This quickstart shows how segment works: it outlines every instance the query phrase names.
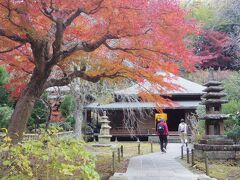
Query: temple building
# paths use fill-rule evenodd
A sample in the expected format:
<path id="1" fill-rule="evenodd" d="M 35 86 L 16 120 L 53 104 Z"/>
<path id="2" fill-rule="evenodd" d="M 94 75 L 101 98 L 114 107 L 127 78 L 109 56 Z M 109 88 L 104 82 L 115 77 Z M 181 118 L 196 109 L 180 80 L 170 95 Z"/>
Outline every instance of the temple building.
<path id="1" fill-rule="evenodd" d="M 106 111 L 110 121 L 111 131 L 111 135 L 117 137 L 134 135 L 144 137 L 150 136 L 156 134 L 155 127 L 155 117 L 158 112 L 157 109 L 156 104 L 152 102 L 145 102 L 140 100 L 138 101 L 126 101 L 126 99 L 132 99 L 126 97 L 138 97 L 139 92 L 144 89 L 150 89 L 149 83 L 144 83 L 141 85 L 136 84 L 128 88 L 120 90 L 114 92 L 114 102 L 109 104 L 105 104 L 93 103 L 85 107 L 87 116 L 86 118 L 88 122 L 98 123 L 98 118 L 97 120 L 96 114 Z M 176 76 L 169 82 L 175 84 L 183 88 L 180 89 L 182 90 L 168 91 L 168 96 L 162 94 L 158 94 L 173 101 L 174 105 L 173 107 L 168 106 L 163 104 L 160 108 L 163 109 L 163 113 L 167 113 L 167 123 L 169 128 L 170 134 L 176 134 L 178 129 L 178 125 L 180 122 L 181 118 L 186 119 L 189 114 L 194 113 L 196 109 L 199 105 L 201 101 L 201 97 L 203 93 L 204 86 L 198 84 L 180 77 Z M 135 117 L 135 121 L 131 120 Z"/>

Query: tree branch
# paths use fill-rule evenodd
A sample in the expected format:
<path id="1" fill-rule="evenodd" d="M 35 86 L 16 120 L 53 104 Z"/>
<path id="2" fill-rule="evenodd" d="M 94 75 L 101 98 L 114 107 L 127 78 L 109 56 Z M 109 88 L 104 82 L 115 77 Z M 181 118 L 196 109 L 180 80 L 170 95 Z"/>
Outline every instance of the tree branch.
<path id="1" fill-rule="evenodd" d="M 83 71 L 79 70 L 81 71 L 75 71 L 69 75 L 61 79 L 51 79 L 46 82 L 44 86 L 44 89 L 46 89 L 50 87 L 57 86 L 64 86 L 70 84 L 73 79 L 78 77 L 87 81 L 95 83 L 99 81 L 102 78 L 108 78 L 112 79 L 118 77 L 124 77 L 120 72 L 116 72 L 111 74 L 106 74 L 104 71 L 104 73 L 93 76 L 91 76 L 87 74 Z"/>
<path id="2" fill-rule="evenodd" d="M 105 40 L 114 39 L 120 39 L 116 36 L 112 35 L 108 33 L 107 33 L 98 40 L 92 43 L 91 43 L 84 41 L 79 44 L 76 49 L 77 50 L 82 50 L 86 52 L 91 52 L 98 48 L 103 44 L 107 41 Z"/>
<path id="3" fill-rule="evenodd" d="M 8 33 L 3 29 L 0 28 L 0 36 L 5 37 L 16 42 L 24 43 L 29 42 L 28 40 L 17 35 L 12 33 Z"/>
<path id="4" fill-rule="evenodd" d="M 88 14 L 93 14 L 97 12 L 101 7 L 101 3 L 102 4 L 104 0 L 102 0 L 97 4 L 96 8 L 95 8 L 91 10 L 90 10 Z"/>
<path id="5" fill-rule="evenodd" d="M 20 45 L 10 48 L 6 50 L 0 51 L 0 53 L 7 53 L 19 48 L 25 44 L 20 44 Z"/>
<path id="6" fill-rule="evenodd" d="M 18 8 L 13 9 L 12 10 L 10 6 L 10 2 L 9 0 L 7 5 L 5 5 L 2 3 L 0 3 L 1 6 L 5 8 L 8 12 L 6 18 L 12 25 L 20 29 L 20 30 L 25 32 L 28 39 L 30 42 L 32 39 L 32 38 L 28 32 L 29 30 L 23 26 L 20 25 L 14 22 L 15 21 L 11 18 L 12 16 L 12 11 L 13 11 L 20 15 L 20 16 L 25 15 L 27 14 L 23 11 L 16 9 Z"/>
<path id="7" fill-rule="evenodd" d="M 84 10 L 80 8 L 79 8 L 73 13 L 72 14 L 69 18 L 64 21 L 64 26 L 66 27 L 70 25 L 74 20 L 76 18 L 81 14 Z"/>
<path id="8" fill-rule="evenodd" d="M 108 44 L 106 42 L 103 43 L 108 49 L 113 50 L 123 51 L 124 52 L 134 54 L 130 51 L 145 51 L 143 50 L 147 51 L 157 53 L 162 55 L 166 57 L 167 58 L 174 58 L 172 59 L 177 58 L 173 55 L 169 54 L 156 50 L 147 48 L 128 48 L 116 47 L 112 47 Z"/>
<path id="9" fill-rule="evenodd" d="M 52 0 L 51 0 L 50 5 L 51 6 L 48 8 L 46 3 L 42 1 L 41 0 L 42 9 L 39 10 L 47 17 L 54 22 L 56 22 L 57 21 L 56 16 L 55 18 L 52 14 L 54 10 L 53 5 L 53 4 Z M 50 8 L 50 11 L 49 9 Z"/>
<path id="10" fill-rule="evenodd" d="M 51 59 L 49 59 L 48 63 L 49 65 L 54 64 L 64 59 L 74 53 L 74 52 L 82 50 L 83 51 L 87 52 L 91 52 L 93 51 L 102 45 L 106 40 L 111 39 L 117 39 L 117 37 L 107 33 L 103 37 L 96 41 L 92 43 L 85 42 L 80 42 L 73 45 L 66 50 L 60 51 L 53 55 Z"/>
<path id="11" fill-rule="evenodd" d="M 107 42 L 102 43 L 109 49 L 112 50 L 118 50 L 126 52 L 130 53 L 129 52 L 131 51 L 140 50 L 142 49 L 136 48 L 126 48 L 116 47 L 112 47 L 108 44 L 107 43 Z"/>
<path id="12" fill-rule="evenodd" d="M 97 6 L 88 12 L 82 8 L 79 8 L 74 12 L 72 14 L 69 18 L 64 21 L 64 23 L 65 27 L 69 26 L 81 13 L 87 14 L 90 15 L 88 14 L 93 14 L 97 12 L 100 8 L 102 3 L 103 3 L 104 0 L 101 0 L 97 5 Z"/>
<path id="13" fill-rule="evenodd" d="M 61 50 L 61 47 L 63 39 L 64 27 L 63 23 L 59 18 L 56 22 L 56 29 L 55 36 L 55 40 L 52 45 L 53 49 L 53 54 L 55 54 Z"/>

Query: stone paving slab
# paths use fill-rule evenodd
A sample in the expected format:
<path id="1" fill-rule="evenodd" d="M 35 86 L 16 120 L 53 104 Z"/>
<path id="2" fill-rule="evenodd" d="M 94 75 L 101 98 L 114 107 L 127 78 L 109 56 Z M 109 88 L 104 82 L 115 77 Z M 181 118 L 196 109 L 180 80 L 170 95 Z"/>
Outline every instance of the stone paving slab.
<path id="1" fill-rule="evenodd" d="M 204 180 L 202 179 L 207 180 L 214 179 L 207 176 L 203 174 L 195 174 L 186 168 L 179 162 L 175 158 L 180 157 L 181 149 L 181 144 L 179 143 L 169 143 L 167 149 L 167 153 L 158 152 L 145 155 L 142 155 L 131 158 L 127 169 L 126 173 L 116 173 L 112 178 L 111 176 L 110 180 Z M 186 151 L 183 152 L 186 153 Z"/>

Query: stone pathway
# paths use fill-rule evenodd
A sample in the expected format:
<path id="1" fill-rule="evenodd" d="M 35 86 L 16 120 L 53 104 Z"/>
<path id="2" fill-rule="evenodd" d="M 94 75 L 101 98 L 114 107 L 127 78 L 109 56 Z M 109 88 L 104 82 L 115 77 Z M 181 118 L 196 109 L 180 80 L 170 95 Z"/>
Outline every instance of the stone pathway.
<path id="1" fill-rule="evenodd" d="M 110 180 L 121 180 L 119 179 L 126 180 L 199 180 L 203 180 L 214 179 L 202 174 L 195 174 L 186 168 L 179 162 L 175 159 L 180 156 L 180 152 L 181 144 L 179 143 L 169 143 L 167 149 L 167 153 L 158 152 L 145 155 L 137 156 L 130 159 L 129 165 L 126 173 L 115 173 L 113 177 L 110 178 Z"/>

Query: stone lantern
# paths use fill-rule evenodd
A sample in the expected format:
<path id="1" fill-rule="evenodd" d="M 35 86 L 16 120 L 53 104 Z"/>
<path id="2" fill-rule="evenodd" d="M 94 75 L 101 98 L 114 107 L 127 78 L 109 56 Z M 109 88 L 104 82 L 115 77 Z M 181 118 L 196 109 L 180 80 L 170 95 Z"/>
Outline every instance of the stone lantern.
<path id="1" fill-rule="evenodd" d="M 103 116 L 100 118 L 99 123 L 101 123 L 100 135 L 99 133 L 98 138 L 99 145 L 100 144 L 109 144 L 111 140 L 112 135 L 110 135 L 110 131 L 111 127 L 109 125 L 110 120 L 109 122 L 107 115 L 106 117 L 106 111 L 104 111 Z"/>
<path id="2" fill-rule="evenodd" d="M 221 91 L 225 90 L 224 89 L 221 82 L 213 80 L 213 73 L 210 81 L 205 84 L 206 88 L 203 92 L 207 92 L 202 96 L 202 103 L 206 108 L 206 115 L 202 118 L 205 119 L 205 136 L 200 140 L 199 144 L 194 144 L 195 154 L 198 158 L 203 158 L 207 154 L 210 159 L 236 159 L 236 152 L 240 150 L 240 145 L 234 145 L 233 140 L 229 139 L 224 134 L 224 121 L 229 117 L 221 112 L 222 104 L 228 101 L 221 98 L 227 95 Z M 209 72 L 212 73 L 214 72 Z"/>
<path id="3" fill-rule="evenodd" d="M 203 91 L 207 93 L 202 96 L 203 99 L 202 104 L 206 106 L 206 115 L 204 116 L 205 122 L 205 129 L 206 135 L 212 136 L 217 135 L 217 136 L 222 135 L 224 135 L 224 122 L 223 122 L 228 116 L 224 114 L 221 113 L 222 104 L 227 102 L 227 100 L 220 99 L 225 96 L 226 96 L 226 94 L 222 92 L 224 88 L 220 85 L 222 85 L 222 83 L 218 81 L 210 81 L 203 86 L 207 86 L 207 88 Z"/>

